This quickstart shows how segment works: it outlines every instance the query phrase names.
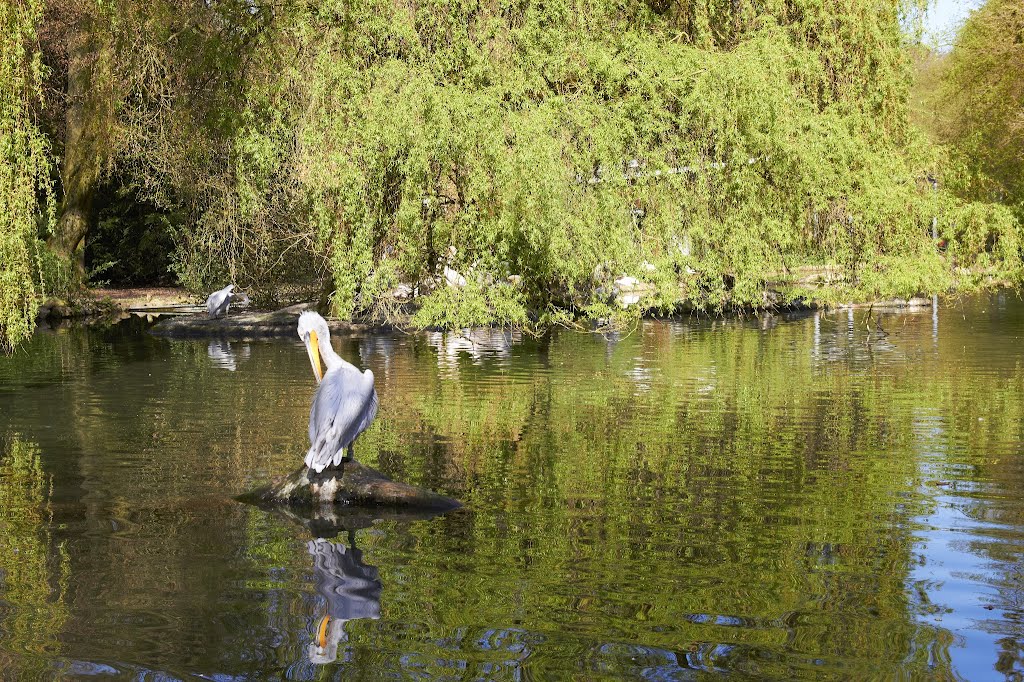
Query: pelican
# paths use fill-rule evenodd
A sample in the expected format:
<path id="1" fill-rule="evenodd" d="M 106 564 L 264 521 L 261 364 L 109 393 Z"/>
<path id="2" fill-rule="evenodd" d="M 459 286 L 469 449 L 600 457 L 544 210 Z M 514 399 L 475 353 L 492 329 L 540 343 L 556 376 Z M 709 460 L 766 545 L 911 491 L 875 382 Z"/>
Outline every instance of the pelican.
<path id="1" fill-rule="evenodd" d="M 306 466 L 318 473 L 331 466 L 337 466 L 345 459 L 353 459 L 353 442 L 372 422 L 377 412 L 378 400 L 374 385 L 374 374 L 369 370 L 362 372 L 339 356 L 331 347 L 329 327 L 323 317 L 311 310 L 300 314 L 297 331 L 306 348 L 318 385 L 310 412 L 309 427 L 310 448 L 305 457 Z"/>
<path id="2" fill-rule="evenodd" d="M 226 316 L 231 303 L 235 301 L 248 302 L 248 297 L 243 293 L 233 293 L 233 289 L 235 285 L 231 284 L 224 288 L 210 294 L 206 301 L 207 308 L 210 319 L 214 319 L 222 316 Z"/>

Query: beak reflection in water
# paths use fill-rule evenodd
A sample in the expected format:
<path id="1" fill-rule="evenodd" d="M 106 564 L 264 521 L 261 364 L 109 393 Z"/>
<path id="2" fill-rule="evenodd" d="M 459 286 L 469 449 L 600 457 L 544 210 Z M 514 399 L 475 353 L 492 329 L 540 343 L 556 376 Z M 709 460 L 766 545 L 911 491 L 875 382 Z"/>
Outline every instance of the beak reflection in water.
<path id="1" fill-rule="evenodd" d="M 313 640 L 308 647 L 309 660 L 315 664 L 326 664 L 337 660 L 339 643 L 349 640 L 344 627 L 348 621 L 359 619 L 379 619 L 381 586 L 377 567 L 365 565 L 362 559 L 362 552 L 354 546 L 354 533 L 349 532 L 349 548 L 343 543 L 333 543 L 321 537 L 308 542 L 307 548 L 314 560 L 314 573 L 318 592 L 326 601 L 326 613 L 317 621 Z"/>
<path id="2" fill-rule="evenodd" d="M 330 615 L 324 615 L 321 619 L 317 629 L 317 635 L 316 633 L 315 643 L 319 651 L 321 651 L 326 647 L 327 641 L 327 630 L 331 620 Z"/>

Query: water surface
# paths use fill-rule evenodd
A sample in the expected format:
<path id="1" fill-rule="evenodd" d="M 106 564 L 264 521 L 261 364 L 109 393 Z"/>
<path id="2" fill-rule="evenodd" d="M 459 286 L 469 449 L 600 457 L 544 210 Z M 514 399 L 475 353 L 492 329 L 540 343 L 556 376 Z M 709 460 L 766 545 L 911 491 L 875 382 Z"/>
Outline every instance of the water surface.
<path id="1" fill-rule="evenodd" d="M 249 679 L 700 679 L 718 677 L 785 679 L 1019 679 L 1024 672 L 1023 365 L 1024 303 L 1000 293 L 914 314 L 851 312 L 646 323 L 608 335 L 561 332 L 535 340 L 507 332 L 344 337 L 333 342 L 343 356 L 374 371 L 382 405 L 376 422 L 356 445 L 356 456 L 389 475 L 459 497 L 467 508 L 432 519 L 358 516 L 318 538 L 293 518 L 236 503 L 231 497 L 301 464 L 313 376 L 299 339 L 242 343 L 175 341 L 152 337 L 138 319 L 107 328 L 46 330 L 0 364 L 0 672 L 4 678 Z"/>

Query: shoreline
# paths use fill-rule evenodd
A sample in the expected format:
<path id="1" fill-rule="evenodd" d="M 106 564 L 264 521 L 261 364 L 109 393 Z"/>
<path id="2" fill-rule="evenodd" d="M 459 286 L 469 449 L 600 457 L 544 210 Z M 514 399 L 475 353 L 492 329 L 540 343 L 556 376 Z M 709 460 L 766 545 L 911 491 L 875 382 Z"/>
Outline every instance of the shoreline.
<path id="1" fill-rule="evenodd" d="M 84 297 L 69 303 L 59 299 L 49 300 L 39 307 L 37 326 L 53 326 L 76 322 L 88 324 L 122 320 L 132 315 L 159 320 L 150 330 L 153 335 L 170 338 L 218 338 L 240 340 L 289 336 L 294 333 L 295 317 L 305 309 L 315 309 L 314 303 L 300 303 L 273 310 L 263 310 L 245 306 L 235 308 L 227 317 L 210 320 L 198 296 L 183 289 L 138 287 L 127 289 L 89 289 Z M 659 314 L 651 310 L 638 315 L 626 308 L 622 311 L 626 317 L 635 316 L 645 319 L 669 319 L 703 315 L 737 316 L 819 310 L 846 310 L 909 311 L 930 309 L 939 299 L 957 295 L 956 291 L 923 296 L 829 303 L 819 300 L 800 298 L 790 302 L 766 305 L 762 307 L 725 308 L 718 311 L 707 311 L 682 303 L 671 313 Z M 329 319 L 331 331 L 344 336 L 378 331 L 446 331 L 438 327 L 416 327 L 411 322 L 413 315 L 407 309 L 386 319 L 363 317 L 350 321 Z M 579 318 L 579 330 L 607 327 L 610 320 Z M 1011 287 L 1005 281 L 979 289 L 993 291 Z"/>

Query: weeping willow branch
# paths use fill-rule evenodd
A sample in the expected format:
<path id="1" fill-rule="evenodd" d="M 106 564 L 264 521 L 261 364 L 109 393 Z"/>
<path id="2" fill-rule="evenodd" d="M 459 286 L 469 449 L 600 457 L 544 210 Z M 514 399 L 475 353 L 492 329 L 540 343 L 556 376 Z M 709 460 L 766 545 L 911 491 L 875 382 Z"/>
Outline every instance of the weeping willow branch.
<path id="1" fill-rule="evenodd" d="M 33 103 L 41 98 L 42 66 L 35 45 L 36 27 L 42 16 L 43 3 L 39 0 L 14 0 L 0 4 L 0 350 L 9 351 L 31 333 L 42 293 L 39 283 L 41 260 L 37 235 L 46 231 L 53 222 L 53 203 L 49 177 L 50 171 L 49 148 L 32 115 Z"/>

